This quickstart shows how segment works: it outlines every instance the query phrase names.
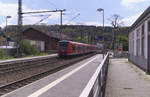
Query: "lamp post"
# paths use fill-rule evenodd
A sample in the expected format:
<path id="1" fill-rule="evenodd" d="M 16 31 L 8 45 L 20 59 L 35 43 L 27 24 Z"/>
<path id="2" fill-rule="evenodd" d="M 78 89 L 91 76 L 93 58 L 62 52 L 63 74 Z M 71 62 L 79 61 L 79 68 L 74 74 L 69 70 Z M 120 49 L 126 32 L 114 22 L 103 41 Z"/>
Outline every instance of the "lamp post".
<path id="1" fill-rule="evenodd" d="M 96 10 L 100 12 L 102 11 L 103 13 L 103 31 L 102 35 L 103 45 L 103 59 L 104 57 L 104 9 L 100 8 Z"/>
<path id="2" fill-rule="evenodd" d="M 5 27 L 6 35 L 6 57 L 8 55 L 7 52 L 8 54 L 7 49 L 8 42 L 8 38 L 7 25 L 7 21 L 10 17 L 11 19 L 11 16 L 6 16 L 6 29 Z"/>

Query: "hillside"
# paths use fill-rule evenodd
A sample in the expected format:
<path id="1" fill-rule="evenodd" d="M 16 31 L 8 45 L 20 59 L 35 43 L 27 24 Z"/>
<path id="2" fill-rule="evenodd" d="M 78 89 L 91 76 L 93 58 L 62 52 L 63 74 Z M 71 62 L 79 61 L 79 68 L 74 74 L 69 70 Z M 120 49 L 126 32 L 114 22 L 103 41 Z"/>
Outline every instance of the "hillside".
<path id="1" fill-rule="evenodd" d="M 102 32 L 103 28 L 101 27 L 92 26 L 78 25 L 64 25 L 61 27 L 58 25 L 25 25 L 24 27 L 23 25 L 23 30 L 24 30 L 30 27 L 39 28 L 46 31 L 47 30 L 54 31 L 52 32 L 57 33 L 62 32 L 72 38 L 73 41 L 76 41 L 88 43 L 97 43 L 98 41 L 102 41 Z M 104 39 L 108 46 L 110 46 L 112 44 L 113 38 L 113 28 L 108 26 L 104 28 Z M 116 34 L 116 36 L 120 36 L 121 35 L 127 37 L 128 37 L 128 33 L 130 28 L 128 27 L 122 27 L 117 30 L 115 30 Z M 11 33 L 12 36 L 16 36 L 15 35 L 17 31 L 17 26 L 13 25 L 9 26 L 8 25 L 8 29 L 7 31 Z M 1 33 L 4 32 L 5 32 L 5 28 L 3 29 L 2 29 Z"/>

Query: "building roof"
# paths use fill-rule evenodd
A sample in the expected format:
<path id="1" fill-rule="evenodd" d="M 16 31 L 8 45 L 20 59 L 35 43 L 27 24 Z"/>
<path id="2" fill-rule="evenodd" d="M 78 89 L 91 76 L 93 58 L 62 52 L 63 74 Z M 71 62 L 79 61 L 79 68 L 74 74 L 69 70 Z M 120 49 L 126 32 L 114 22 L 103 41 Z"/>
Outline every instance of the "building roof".
<path id="1" fill-rule="evenodd" d="M 24 31 L 29 29 L 33 29 L 43 33 L 47 35 L 52 38 L 60 39 L 60 32 L 52 31 L 47 27 L 43 27 L 45 28 L 38 26 L 34 26 L 32 27 L 28 27 L 24 29 Z M 62 33 L 61 34 L 61 38 L 63 39 L 70 40 L 72 39 L 68 36 Z"/>
<path id="2" fill-rule="evenodd" d="M 136 25 L 139 25 L 144 18 L 150 13 L 150 5 L 144 12 L 140 17 L 139 15 L 139 18 L 132 24 L 131 29 L 132 30 L 138 26 Z"/>
<path id="3" fill-rule="evenodd" d="M 29 28 L 23 31 L 24 38 L 27 38 L 33 40 L 39 40 L 44 41 L 48 39 L 49 37 L 47 34 L 43 33 L 40 31 L 33 28 Z"/>

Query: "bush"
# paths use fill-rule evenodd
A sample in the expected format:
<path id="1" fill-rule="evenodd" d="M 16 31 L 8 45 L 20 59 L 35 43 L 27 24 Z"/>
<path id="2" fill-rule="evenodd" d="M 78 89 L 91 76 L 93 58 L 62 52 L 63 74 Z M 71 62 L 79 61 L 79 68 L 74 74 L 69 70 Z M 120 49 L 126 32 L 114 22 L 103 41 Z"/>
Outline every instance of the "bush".
<path id="1" fill-rule="evenodd" d="M 0 59 L 4 59 L 6 56 L 6 54 L 4 50 L 0 49 Z"/>
<path id="2" fill-rule="evenodd" d="M 124 35 L 118 35 L 118 37 L 117 37 L 119 41 L 119 43 L 122 43 L 123 45 L 123 51 L 128 51 L 128 37 Z"/>
<path id="3" fill-rule="evenodd" d="M 35 45 L 31 45 L 31 51 L 32 53 L 30 54 L 38 55 L 36 54 L 40 54 L 40 52 Z"/>
<path id="4" fill-rule="evenodd" d="M 76 39 L 77 42 L 88 43 L 88 40 L 84 38 L 78 37 Z"/>
<path id="5" fill-rule="evenodd" d="M 22 45 L 23 51 L 24 54 L 27 55 L 36 55 L 40 53 L 41 52 L 37 49 L 35 45 L 31 45 L 28 41 L 24 40 Z"/>

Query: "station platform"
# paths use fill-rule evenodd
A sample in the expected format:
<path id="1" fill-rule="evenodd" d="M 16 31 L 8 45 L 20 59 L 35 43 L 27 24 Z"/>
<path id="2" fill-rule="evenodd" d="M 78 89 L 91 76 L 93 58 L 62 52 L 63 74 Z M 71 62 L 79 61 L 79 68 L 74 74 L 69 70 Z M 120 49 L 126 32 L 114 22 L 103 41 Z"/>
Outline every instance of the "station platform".
<path id="1" fill-rule="evenodd" d="M 110 62 L 108 70 L 107 84 L 106 87 L 106 96 L 104 97 L 150 97 L 150 75 L 148 75 L 143 71 L 137 67 L 133 64 L 129 62 L 128 63 L 128 59 L 111 59 Z"/>
<path id="2" fill-rule="evenodd" d="M 102 60 L 102 55 L 100 54 L 98 54 L 90 58 L 84 60 L 68 67 L 64 69 L 50 75 L 44 78 L 34 82 L 30 84 L 18 89 L 7 94 L 2 96 L 3 97 L 79 97 L 79 96 L 82 92 L 85 87 L 91 78 L 92 76 L 95 72 L 97 68 L 101 62 Z"/>
<path id="3" fill-rule="evenodd" d="M 50 58 L 58 56 L 57 54 L 49 54 L 51 55 L 39 56 L 32 57 L 18 58 L 10 59 L 4 60 L 0 60 L 0 65 L 5 65 L 3 64 L 16 62 L 22 61 L 33 60 L 37 59 L 35 60 L 40 59 L 44 58 L 42 59 L 46 58 Z"/>

